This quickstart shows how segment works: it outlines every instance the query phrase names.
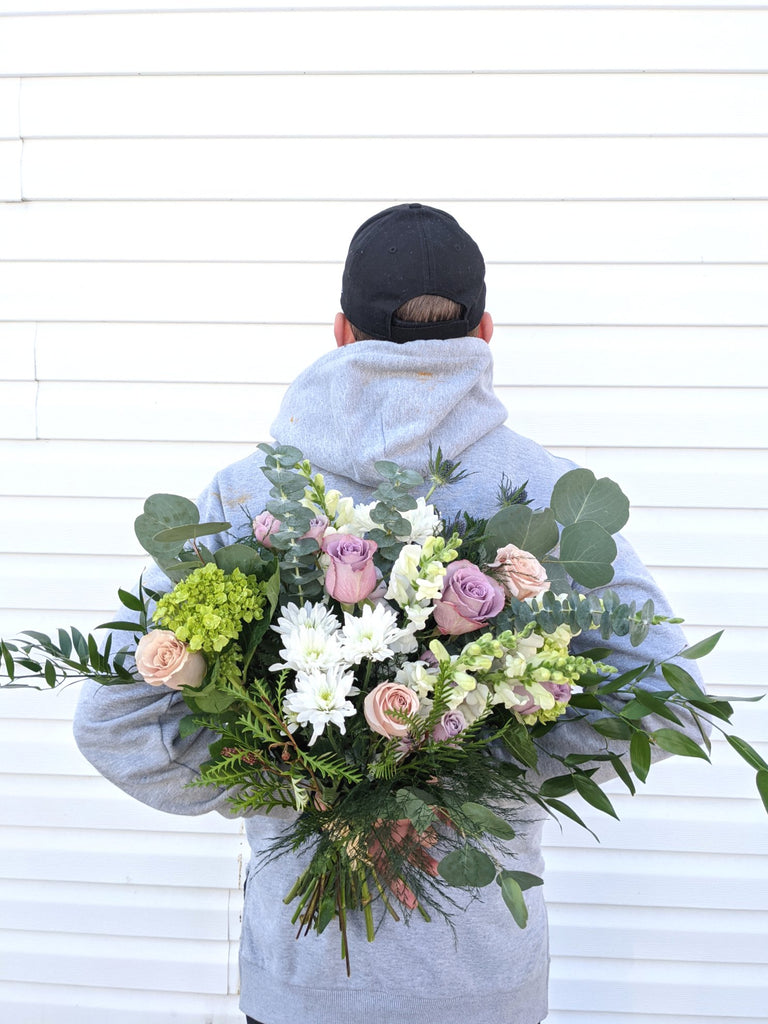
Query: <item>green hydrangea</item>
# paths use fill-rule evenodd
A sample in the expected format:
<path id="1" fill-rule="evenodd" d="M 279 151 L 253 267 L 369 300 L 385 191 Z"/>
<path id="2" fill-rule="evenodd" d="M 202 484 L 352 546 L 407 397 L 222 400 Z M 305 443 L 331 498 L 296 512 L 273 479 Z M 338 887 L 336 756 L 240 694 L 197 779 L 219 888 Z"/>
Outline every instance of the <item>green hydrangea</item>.
<path id="1" fill-rule="evenodd" d="M 177 638 L 188 645 L 190 650 L 217 653 L 238 637 L 244 624 L 262 618 L 265 600 L 261 586 L 254 576 L 246 576 L 237 568 L 227 574 L 213 563 L 209 563 L 194 571 L 160 599 L 153 616 L 155 622 L 174 632 Z"/>

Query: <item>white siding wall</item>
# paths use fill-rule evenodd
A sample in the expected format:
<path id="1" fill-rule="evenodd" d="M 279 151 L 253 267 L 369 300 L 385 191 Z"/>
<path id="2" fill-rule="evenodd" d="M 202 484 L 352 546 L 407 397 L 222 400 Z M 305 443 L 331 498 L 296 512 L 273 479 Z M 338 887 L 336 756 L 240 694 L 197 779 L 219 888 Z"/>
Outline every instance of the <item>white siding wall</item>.
<path id="1" fill-rule="evenodd" d="M 486 255 L 498 383 L 516 429 L 622 482 L 634 505 L 628 532 L 698 639 L 723 625 L 727 636 L 705 665 L 712 690 L 750 696 L 766 690 L 768 266 L 768 8 L 759 3 L 537 3 L 320 4 L 223 5 L 201 0 L 168 0 L 153 12 L 146 0 L 0 0 L 0 634 L 73 622 L 86 630 L 112 613 L 117 586 L 130 583 L 142 562 L 130 526 L 146 494 L 160 489 L 196 494 L 216 470 L 264 439 L 284 388 L 297 369 L 329 347 L 347 241 L 359 222 L 386 204 L 417 199 L 450 209 L 479 241 Z M 19 1024 L 236 1024 L 240 841 L 237 823 L 168 817 L 139 806 L 92 773 L 69 737 L 75 692 L 36 695 L 3 692 L 0 721 L 0 1019 Z M 634 801 L 617 793 L 621 824 L 583 812 L 603 838 L 600 847 L 576 828 L 548 832 L 548 887 L 552 924 L 551 1024 L 755 1024 L 768 1007 L 768 833 L 748 773 L 723 742 L 715 742 L 715 766 L 667 761 Z M 768 754 L 768 708 L 740 718 L 740 733 Z"/>

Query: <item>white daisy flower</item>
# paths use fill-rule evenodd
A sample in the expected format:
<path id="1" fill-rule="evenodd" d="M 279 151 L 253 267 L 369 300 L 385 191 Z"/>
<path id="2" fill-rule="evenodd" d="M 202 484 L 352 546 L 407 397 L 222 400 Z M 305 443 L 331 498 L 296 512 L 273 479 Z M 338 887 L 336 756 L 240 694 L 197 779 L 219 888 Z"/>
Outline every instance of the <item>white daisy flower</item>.
<path id="1" fill-rule="evenodd" d="M 400 638 L 401 630 L 397 627 L 395 612 L 381 604 L 374 607 L 365 604 L 360 615 L 355 616 L 345 612 L 345 623 L 341 633 L 341 640 L 344 659 L 350 664 L 358 664 L 364 659 L 382 661 L 393 656 L 394 652 L 391 645 Z"/>
<path id="2" fill-rule="evenodd" d="M 295 683 L 295 690 L 288 692 L 284 698 L 283 707 L 284 713 L 301 726 L 312 725 L 313 732 L 308 745 L 313 745 L 329 723 L 338 726 L 341 733 L 345 734 L 345 718 L 355 714 L 355 709 L 352 703 L 346 699 L 354 689 L 354 675 L 350 672 L 344 672 L 343 667 L 337 665 L 326 672 L 314 671 L 298 673 Z"/>
<path id="3" fill-rule="evenodd" d="M 329 636 L 340 628 L 340 622 L 334 613 L 322 603 L 313 604 L 307 601 L 302 608 L 291 602 L 280 609 L 281 614 L 277 621 L 278 624 L 271 627 L 274 631 L 284 636 L 302 626 L 307 626 L 322 632 Z"/>
<path id="4" fill-rule="evenodd" d="M 279 651 L 283 661 L 269 667 L 274 671 L 283 671 L 286 667 L 296 672 L 327 671 L 336 666 L 341 665 L 344 659 L 342 648 L 337 635 L 327 633 L 321 628 L 308 624 L 298 626 L 291 631 L 282 633 L 285 646 Z"/>

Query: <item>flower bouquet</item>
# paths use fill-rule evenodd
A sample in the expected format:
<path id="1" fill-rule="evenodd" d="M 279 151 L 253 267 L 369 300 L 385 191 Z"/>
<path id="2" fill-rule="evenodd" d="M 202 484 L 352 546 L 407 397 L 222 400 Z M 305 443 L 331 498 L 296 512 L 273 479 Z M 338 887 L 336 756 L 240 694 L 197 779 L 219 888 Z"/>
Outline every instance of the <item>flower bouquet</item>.
<path id="1" fill-rule="evenodd" d="M 662 621 L 650 601 L 638 609 L 607 589 L 617 549 L 613 536 L 628 519 L 628 501 L 614 482 L 582 469 L 566 473 L 554 488 L 550 508 L 532 510 L 522 489 L 501 480 L 498 511 L 488 520 L 465 514 L 446 524 L 429 501 L 437 486 L 448 486 L 463 474 L 438 451 L 429 463 L 427 496 L 414 498 L 412 492 L 425 486 L 422 476 L 386 461 L 376 465 L 383 480 L 367 506 L 329 490 L 296 448 L 262 445 L 271 500 L 249 520 L 247 536 L 233 536 L 229 522 L 200 523 L 198 508 L 184 497 L 162 494 L 150 496 L 136 522 L 137 537 L 167 578 L 162 590 L 141 583 L 135 593 L 118 592 L 129 616 L 97 627 L 110 631 L 102 645 L 73 628 L 51 637 L 33 630 L 0 645 L 0 655 L 11 681 L 41 676 L 47 686 L 84 676 L 109 686 L 141 682 L 178 690 L 190 711 L 181 723 L 182 736 L 202 728 L 210 731 L 210 754 L 194 784 L 225 788 L 237 813 L 251 814 L 288 806 L 298 812 L 266 857 L 309 850 L 309 863 L 286 896 L 301 934 L 338 922 L 348 972 L 347 914 L 363 913 L 369 940 L 375 935 L 374 908 L 394 916 L 449 914 L 461 889 L 471 895 L 494 882 L 518 926 L 527 924 L 524 890 L 542 881 L 505 863 L 505 844 L 525 822 L 531 803 L 584 824 L 566 799 L 575 792 L 599 810 L 614 814 L 610 800 L 592 776 L 605 761 L 634 793 L 625 753 L 638 780 L 646 779 L 655 749 L 707 759 L 706 750 L 680 729 L 692 726 L 707 749 L 707 726 L 731 720 L 730 702 L 704 693 L 678 661 L 699 658 L 715 647 L 719 634 L 676 653 L 675 661 L 641 664 L 620 675 L 605 661 L 608 649 L 571 652 L 571 640 L 583 630 L 628 637 L 635 647 Z M 560 753 L 561 774 L 541 780 L 535 768 L 547 734 L 566 714 L 601 736 L 602 753 Z M 768 808 L 768 765 L 746 741 L 727 733 L 728 742 L 756 769 L 759 790 Z M 666 684 L 647 689 L 642 682 L 660 673 Z M 202 539 L 214 536 L 220 546 L 209 550 Z"/>

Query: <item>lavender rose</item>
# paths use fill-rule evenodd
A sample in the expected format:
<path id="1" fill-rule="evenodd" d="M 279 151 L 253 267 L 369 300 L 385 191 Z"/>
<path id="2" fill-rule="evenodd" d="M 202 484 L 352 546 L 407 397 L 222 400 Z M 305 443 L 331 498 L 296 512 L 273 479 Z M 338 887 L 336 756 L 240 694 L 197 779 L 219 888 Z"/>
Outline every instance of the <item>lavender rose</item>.
<path id="1" fill-rule="evenodd" d="M 487 624 L 487 620 L 499 614 L 505 603 L 505 593 L 501 585 L 480 571 L 478 567 L 466 559 L 450 563 L 445 574 L 442 597 L 434 607 L 434 617 L 441 634 L 458 635 L 477 630 Z"/>
<path id="2" fill-rule="evenodd" d="M 466 728 L 466 721 L 460 710 L 452 710 L 444 713 L 439 721 L 432 730 L 432 739 L 436 741 L 442 741 L 452 739 Z"/>
<path id="3" fill-rule="evenodd" d="M 322 550 L 331 558 L 325 579 L 325 588 L 330 596 L 343 604 L 355 604 L 364 600 L 374 591 L 378 584 L 376 569 L 373 563 L 373 555 L 379 546 L 374 542 L 365 540 L 350 534 L 335 534 L 323 539 Z"/>
<path id="4" fill-rule="evenodd" d="M 497 550 L 495 561 L 487 565 L 489 569 L 495 570 L 494 574 L 509 596 L 522 600 L 538 596 L 550 587 L 544 568 L 532 554 L 517 547 L 513 544 L 509 544 Z"/>
<path id="5" fill-rule="evenodd" d="M 271 548 L 270 535 L 278 531 L 281 526 L 281 521 L 265 510 L 257 516 L 252 522 L 253 533 L 256 540 L 268 548 Z"/>
<path id="6" fill-rule="evenodd" d="M 415 692 L 400 684 L 386 682 L 377 685 L 365 697 L 363 710 L 365 719 L 372 731 L 387 737 L 405 737 L 408 733 L 408 726 L 389 715 L 389 711 L 410 715 L 418 710 L 419 700 Z"/>
<path id="7" fill-rule="evenodd" d="M 310 523 L 309 528 L 302 538 L 311 538 L 315 540 L 320 544 L 329 525 L 329 519 L 323 514 L 312 519 Z"/>
<path id="8" fill-rule="evenodd" d="M 135 656 L 136 668 L 147 683 L 154 686 L 164 685 L 172 689 L 179 690 L 182 686 L 200 687 L 207 670 L 207 666 L 204 656 L 199 652 L 190 652 L 186 645 L 177 639 L 173 631 L 156 629 L 143 636 L 138 643 Z"/>
<path id="9" fill-rule="evenodd" d="M 551 694 L 557 702 L 568 703 L 571 696 L 571 685 L 567 682 L 546 681 L 539 684 Z"/>

